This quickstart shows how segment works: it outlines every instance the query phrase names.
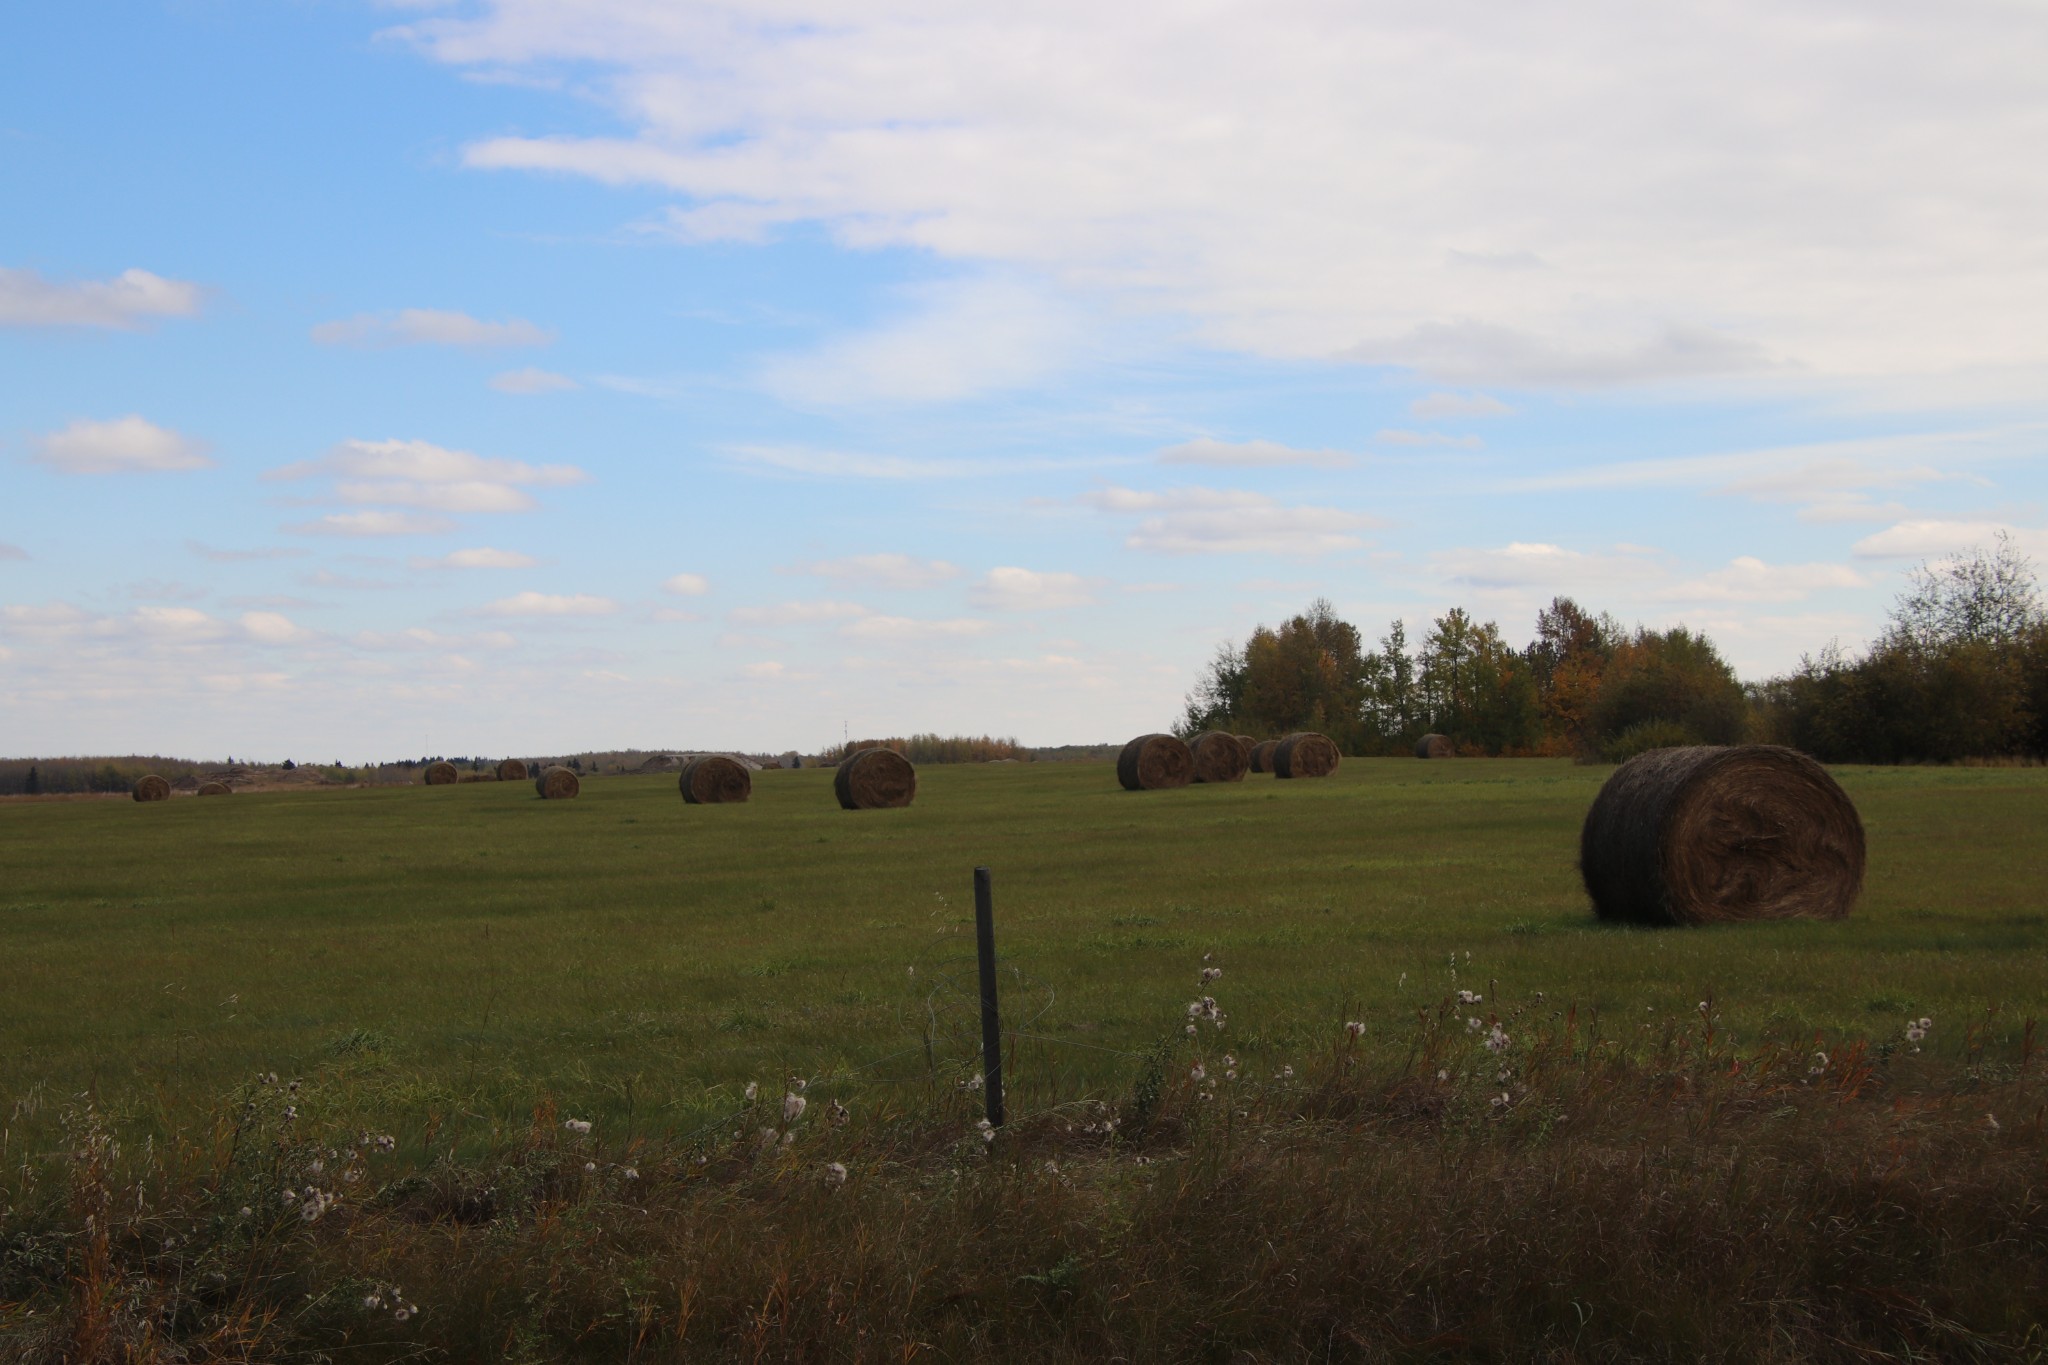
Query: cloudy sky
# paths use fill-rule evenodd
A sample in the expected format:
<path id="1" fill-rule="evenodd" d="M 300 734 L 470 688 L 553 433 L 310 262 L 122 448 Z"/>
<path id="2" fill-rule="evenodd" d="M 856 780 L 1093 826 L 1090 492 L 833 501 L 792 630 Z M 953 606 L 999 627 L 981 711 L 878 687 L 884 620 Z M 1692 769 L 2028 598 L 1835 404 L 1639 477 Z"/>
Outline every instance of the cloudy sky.
<path id="1" fill-rule="evenodd" d="M 850 732 L 995 731 L 1042 743 L 1115 740 L 1166 723 L 1214 647 L 1324 595 L 1372 634 L 1462 604 L 1525 639 L 1537 606 L 1560 592 L 1633 621 L 1705 628 L 1749 678 L 1873 634 L 1907 567 L 2010 530 L 2048 558 L 2048 12 L 2031 3 L 1360 3 L 955 5 L 922 0 L 481 0 L 446 4 L 180 0 L 120 7 L 14 6 L 0 33 L 0 754 L 152 751 L 315 760 L 639 746 L 817 747 Z"/>

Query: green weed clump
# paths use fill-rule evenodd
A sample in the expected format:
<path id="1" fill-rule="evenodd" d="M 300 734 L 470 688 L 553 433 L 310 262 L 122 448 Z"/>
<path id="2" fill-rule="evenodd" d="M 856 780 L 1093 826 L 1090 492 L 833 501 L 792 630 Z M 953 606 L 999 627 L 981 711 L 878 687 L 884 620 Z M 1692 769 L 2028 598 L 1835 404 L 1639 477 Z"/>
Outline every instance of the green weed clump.
<path id="1" fill-rule="evenodd" d="M 228 1099 L 204 1132 L 125 1149 L 89 1106 L 66 1111 L 63 1150 L 12 1161 L 0 1221 L 0 1356 L 26 1362 L 297 1360 L 1133 1359 L 1942 1361 L 2039 1359 L 2048 1300 L 2048 1099 L 2027 1026 L 2009 1052 L 1980 1024 L 1936 1053 L 1932 1021 L 1913 1020 L 1898 1037 L 1737 1048 L 1710 999 L 1687 1018 L 1617 1027 L 1533 995 L 1507 1007 L 1467 990 L 1417 1012 L 1398 1038 L 1366 1040 L 1364 1025 L 1332 1024 L 1327 1042 L 1291 1061 L 1223 1029 L 1224 1009 L 1205 996 L 1133 1070 L 1124 1093 L 1033 1106 L 999 1130 L 978 1122 L 978 1088 L 935 1085 L 920 1103 L 873 1101 L 833 1080 L 752 1085 L 713 1128 L 634 1139 L 542 1100 L 491 1149 L 458 1156 L 434 1128 L 390 1135 L 331 1118 L 327 1080 L 259 1076 Z"/>

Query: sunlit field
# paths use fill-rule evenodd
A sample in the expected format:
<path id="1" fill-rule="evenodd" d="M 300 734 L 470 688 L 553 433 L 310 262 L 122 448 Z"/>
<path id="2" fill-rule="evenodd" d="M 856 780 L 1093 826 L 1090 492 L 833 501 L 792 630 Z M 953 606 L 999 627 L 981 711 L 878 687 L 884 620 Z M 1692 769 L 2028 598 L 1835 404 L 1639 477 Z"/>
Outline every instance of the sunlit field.
<path id="1" fill-rule="evenodd" d="M 1945 1040 L 1992 1008 L 2003 1031 L 2047 1007 L 2048 771 L 2027 768 L 1851 769 L 1838 773 L 1867 822 L 1871 863 L 1865 896 L 1848 922 L 1672 931 L 1615 930 L 1594 923 L 1575 872 L 1579 821 L 1607 770 L 1551 761 L 1351 761 L 1332 779 L 1124 793 L 1106 764 L 928 767 L 910 810 L 842 812 L 825 771 L 761 772 L 748 805 L 686 807 L 669 777 L 593 779 L 574 802 L 542 802 L 527 782 L 188 800 L 0 805 L 0 934 L 10 988 L 0 995 L 0 1094 L 92 1092 L 123 1124 L 170 1125 L 254 1072 L 340 1069 L 368 1102 L 460 1124 L 527 1111 L 538 1096 L 659 1132 L 717 1115 L 747 1081 L 858 1070 L 862 1085 L 924 1087 L 978 1071 L 972 1003 L 971 868 L 993 867 L 1013 1086 L 1022 1104 L 1120 1091 L 1141 1051 L 1177 1034 L 1207 953 L 1238 1051 L 1278 1062 L 1315 1047 L 1342 1021 L 1366 1022 L 1365 1046 L 1407 1046 L 1394 1024 L 1457 990 L 1569 1004 L 1637 1029 L 1712 998 L 1726 1027 L 1745 1040 L 1802 1040 L 1817 1031 L 1885 1038 L 1924 1014 Z"/>

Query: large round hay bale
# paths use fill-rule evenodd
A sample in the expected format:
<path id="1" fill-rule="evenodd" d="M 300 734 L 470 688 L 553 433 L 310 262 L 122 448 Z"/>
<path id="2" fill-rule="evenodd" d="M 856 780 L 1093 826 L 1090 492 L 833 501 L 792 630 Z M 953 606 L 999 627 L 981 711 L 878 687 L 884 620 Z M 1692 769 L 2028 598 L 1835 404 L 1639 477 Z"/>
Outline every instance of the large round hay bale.
<path id="1" fill-rule="evenodd" d="M 220 781 L 208 781 L 197 788 L 196 795 L 201 797 L 220 796 L 227 796 L 233 794 L 233 789 L 228 783 Z"/>
<path id="2" fill-rule="evenodd" d="M 442 785 L 457 784 L 460 774 L 454 764 L 444 761 L 439 761 L 429 765 L 425 770 L 422 781 L 426 785 Z"/>
<path id="3" fill-rule="evenodd" d="M 1193 781 L 1197 783 L 1224 783 L 1241 781 L 1249 769 L 1250 757 L 1248 749 L 1236 735 L 1220 731 L 1205 731 L 1194 736 L 1187 742 L 1192 761 Z"/>
<path id="4" fill-rule="evenodd" d="M 1272 757 L 1280 742 L 1276 739 L 1269 739 L 1255 744 L 1250 751 L 1249 760 L 1250 771 L 1257 773 L 1273 773 Z"/>
<path id="5" fill-rule="evenodd" d="M 1194 774 L 1193 756 L 1186 743 L 1171 734 L 1146 734 L 1133 739 L 1121 751 L 1117 765 L 1118 780 L 1127 791 L 1152 790 L 1176 788 L 1188 785 Z"/>
<path id="6" fill-rule="evenodd" d="M 523 761 L 509 758 L 497 765 L 496 774 L 499 781 L 523 781 L 530 776 L 529 769 Z"/>
<path id="7" fill-rule="evenodd" d="M 1865 868 L 1865 836 L 1852 801 L 1820 764 L 1795 750 L 1772 745 L 1690 746 L 1651 750 L 1627 761 L 1612 774 L 1589 809 L 1582 831 L 1580 866 L 1585 885 L 1600 919 L 1648 925 L 1686 925 L 1730 921 L 1846 917 L 1860 890 Z"/>
<path id="8" fill-rule="evenodd" d="M 147 802 L 167 800 L 171 794 L 171 785 L 167 780 L 157 774 L 148 774 L 137 780 L 132 787 L 132 798 L 137 802 Z"/>
<path id="9" fill-rule="evenodd" d="M 723 755 L 702 755 L 691 759 L 683 768 L 679 776 L 679 790 L 687 804 L 713 804 L 746 802 L 751 795 L 751 775 L 745 765 Z"/>
<path id="10" fill-rule="evenodd" d="M 1316 732 L 1299 732 L 1283 738 L 1272 753 L 1273 772 L 1280 778 L 1324 777 L 1335 771 L 1340 761 L 1339 749 L 1328 737 Z"/>
<path id="11" fill-rule="evenodd" d="M 1417 743 L 1414 755 L 1419 759 L 1442 759 L 1455 757 L 1455 747 L 1452 740 L 1445 735 L 1432 733 L 1424 735 Z"/>
<path id="12" fill-rule="evenodd" d="M 877 747 L 860 750 L 840 761 L 834 773 L 834 791 L 842 808 L 850 810 L 906 807 L 911 804 L 916 792 L 916 772 L 908 759 L 891 749 Z"/>
<path id="13" fill-rule="evenodd" d="M 574 798 L 580 793 L 580 780 L 577 774 L 566 767 L 555 765 L 544 768 L 535 778 L 536 791 L 544 799 L 558 800 Z"/>

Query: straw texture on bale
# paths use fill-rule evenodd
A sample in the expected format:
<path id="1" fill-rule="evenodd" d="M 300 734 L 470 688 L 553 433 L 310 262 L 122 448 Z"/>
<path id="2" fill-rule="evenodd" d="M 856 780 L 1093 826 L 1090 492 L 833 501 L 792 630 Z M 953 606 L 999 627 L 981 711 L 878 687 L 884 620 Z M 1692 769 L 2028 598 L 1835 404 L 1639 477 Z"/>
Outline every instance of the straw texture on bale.
<path id="1" fill-rule="evenodd" d="M 137 780 L 132 787 L 132 798 L 138 802 L 146 802 L 167 800 L 171 793 L 170 783 L 160 775 L 148 774 Z"/>
<path id="2" fill-rule="evenodd" d="M 1279 778 L 1324 777 L 1335 771 L 1340 761 L 1339 749 L 1328 737 L 1316 732 L 1299 732 L 1283 738 L 1272 753 L 1272 769 Z"/>
<path id="3" fill-rule="evenodd" d="M 1269 739 L 1258 743 L 1250 750 L 1249 762 L 1250 772 L 1270 774 L 1273 770 L 1273 755 L 1280 742 L 1276 739 Z"/>
<path id="4" fill-rule="evenodd" d="M 1133 739 L 1121 751 L 1117 765 L 1118 780 L 1126 790 L 1153 790 L 1177 788 L 1188 785 L 1194 774 L 1193 758 L 1187 744 L 1171 734 L 1146 734 Z"/>
<path id="5" fill-rule="evenodd" d="M 196 795 L 202 797 L 231 795 L 234 791 L 228 783 L 219 781 L 208 781 L 197 788 Z"/>
<path id="6" fill-rule="evenodd" d="M 722 755 L 703 755 L 691 759 L 679 774 L 679 790 L 687 804 L 713 804 L 746 802 L 751 794 L 751 775 L 746 766 Z"/>
<path id="7" fill-rule="evenodd" d="M 557 765 L 544 768 L 535 778 L 536 791 L 544 799 L 558 800 L 574 798 L 580 793 L 580 780 L 576 773 L 565 767 Z"/>
<path id="8" fill-rule="evenodd" d="M 897 808 L 910 806 L 916 794 L 916 775 L 914 767 L 907 758 L 889 748 L 875 747 L 860 750 L 840 761 L 834 773 L 834 790 L 841 808 L 851 810 Z"/>
<path id="9" fill-rule="evenodd" d="M 1192 761 L 1193 781 L 1197 783 L 1224 783 L 1241 781 L 1249 769 L 1250 757 L 1248 750 L 1238 736 L 1220 731 L 1206 731 L 1196 735 L 1187 742 Z"/>
<path id="10" fill-rule="evenodd" d="M 427 766 L 423 776 L 424 785 L 445 785 L 458 783 L 459 773 L 454 764 L 444 761 L 439 761 Z"/>
<path id="11" fill-rule="evenodd" d="M 1418 742 L 1415 749 L 1415 756 L 1420 759 L 1433 759 L 1452 758 L 1455 753 L 1454 743 L 1448 737 L 1440 734 L 1426 734 Z"/>
<path id="12" fill-rule="evenodd" d="M 1733 921 L 1846 917 L 1861 889 L 1865 866 L 1865 836 L 1855 805 L 1823 767 L 1802 753 L 1775 745 L 1693 746 L 1651 750 L 1627 761 L 1612 774 L 1591 806 L 1582 829 L 1580 866 L 1585 885 L 1600 919 L 1648 925 L 1687 925 Z"/>
<path id="13" fill-rule="evenodd" d="M 515 759 L 507 759 L 497 765 L 496 772 L 499 781 L 519 781 L 527 779 L 530 775 L 527 765 L 523 761 Z"/>

